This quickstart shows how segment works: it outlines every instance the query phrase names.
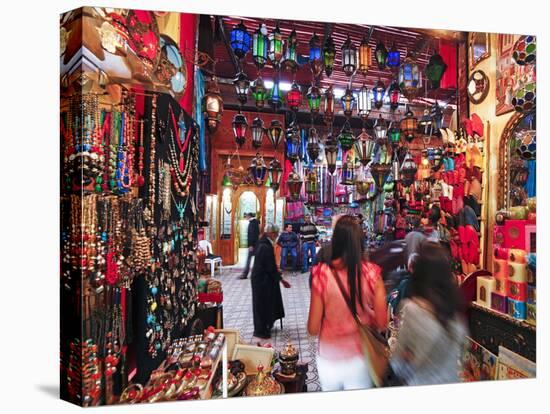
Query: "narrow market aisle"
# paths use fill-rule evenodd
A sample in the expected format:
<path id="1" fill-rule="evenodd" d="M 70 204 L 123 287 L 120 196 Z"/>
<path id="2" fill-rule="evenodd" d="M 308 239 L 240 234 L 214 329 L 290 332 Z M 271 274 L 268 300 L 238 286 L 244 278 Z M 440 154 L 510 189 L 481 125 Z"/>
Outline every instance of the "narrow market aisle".
<path id="1" fill-rule="evenodd" d="M 252 298 L 250 279 L 242 280 L 238 279 L 242 272 L 242 267 L 237 266 L 225 267 L 220 278 L 223 285 L 224 299 L 223 305 L 224 327 L 239 330 L 243 341 L 250 344 L 269 343 L 279 351 L 289 339 L 299 350 L 301 363 L 308 363 L 307 383 L 308 391 L 321 391 L 316 364 L 317 338 L 309 336 L 306 329 L 309 307 L 310 293 L 309 282 L 309 274 L 285 272 L 285 277 L 293 286 L 289 289 L 281 288 L 285 312 L 282 330 L 278 320 L 275 324 L 269 340 L 263 340 L 253 337 Z"/>

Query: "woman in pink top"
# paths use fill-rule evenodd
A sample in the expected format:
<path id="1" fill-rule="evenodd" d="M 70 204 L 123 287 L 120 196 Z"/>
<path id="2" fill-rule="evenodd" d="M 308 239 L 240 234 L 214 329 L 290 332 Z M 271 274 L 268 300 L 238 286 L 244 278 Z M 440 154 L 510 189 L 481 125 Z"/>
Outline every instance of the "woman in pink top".
<path id="1" fill-rule="evenodd" d="M 362 322 L 380 330 L 385 328 L 387 317 L 386 295 L 379 267 L 365 260 L 362 239 L 362 233 L 358 223 L 354 217 L 346 215 L 341 217 L 337 222 L 333 232 L 331 260 L 329 264 L 321 264 L 313 268 L 311 296 L 308 324 L 309 335 L 319 336 L 319 348 L 317 358 L 317 366 L 322 389 L 327 391 L 369 388 L 372 384 L 369 375 L 369 370 L 362 349 L 359 331 L 347 303 L 341 293 L 335 278 L 339 278 L 351 300 L 353 311 Z"/>

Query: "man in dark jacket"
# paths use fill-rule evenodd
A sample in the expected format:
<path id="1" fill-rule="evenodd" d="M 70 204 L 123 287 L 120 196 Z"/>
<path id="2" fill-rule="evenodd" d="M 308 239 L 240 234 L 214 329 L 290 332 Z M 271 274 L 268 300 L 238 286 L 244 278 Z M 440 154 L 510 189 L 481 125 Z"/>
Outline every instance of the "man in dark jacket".
<path id="1" fill-rule="evenodd" d="M 306 273 L 309 269 L 309 256 L 311 256 L 311 261 L 312 265 L 316 265 L 316 248 L 318 236 L 318 231 L 316 226 L 311 220 L 311 216 L 307 215 L 305 217 L 305 223 L 301 226 L 300 231 L 300 235 L 302 242 L 302 273 Z"/>
<path id="2" fill-rule="evenodd" d="M 246 279 L 248 275 L 250 268 L 251 261 L 253 256 L 255 256 L 255 251 L 259 236 L 259 223 L 256 218 L 254 213 L 247 213 L 246 215 L 249 219 L 249 223 L 247 231 L 248 252 L 246 264 L 243 274 L 238 278 L 242 279 Z"/>
<path id="3" fill-rule="evenodd" d="M 281 247 L 281 259 L 280 264 L 281 270 L 286 270 L 286 264 L 287 256 L 289 253 L 292 257 L 292 269 L 296 269 L 297 259 L 297 249 L 299 240 L 297 234 L 293 232 L 291 224 L 287 224 L 285 231 L 281 233 L 276 243 Z"/>
<path id="4" fill-rule="evenodd" d="M 254 336 L 258 338 L 269 339 L 271 329 L 275 321 L 284 317 L 284 309 L 279 282 L 286 288 L 290 288 L 290 284 L 283 278 L 277 267 L 275 258 L 274 247 L 274 243 L 277 237 L 279 230 L 274 224 L 267 224 L 264 233 L 257 244 L 255 260 L 251 276 L 253 317 L 254 325 Z"/>

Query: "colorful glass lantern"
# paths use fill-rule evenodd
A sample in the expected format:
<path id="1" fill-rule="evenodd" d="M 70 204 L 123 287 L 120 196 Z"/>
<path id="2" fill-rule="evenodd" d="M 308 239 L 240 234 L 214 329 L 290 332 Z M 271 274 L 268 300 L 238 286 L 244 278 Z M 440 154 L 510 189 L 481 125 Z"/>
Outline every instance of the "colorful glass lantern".
<path id="1" fill-rule="evenodd" d="M 351 89 L 347 88 L 344 95 L 341 97 L 341 101 L 344 114 L 348 118 L 352 116 L 354 103 L 355 103 L 355 98 Z"/>
<path id="2" fill-rule="evenodd" d="M 436 147 L 438 148 L 434 148 L 432 156 L 432 170 L 437 172 L 440 168 L 442 164 L 443 158 L 443 149 L 440 147 Z"/>
<path id="3" fill-rule="evenodd" d="M 536 64 L 536 37 L 531 35 L 521 35 L 514 45 L 513 50 L 512 56 L 514 60 L 518 65 Z"/>
<path id="4" fill-rule="evenodd" d="M 388 126 L 386 121 L 382 116 L 381 114 L 380 114 L 373 129 L 373 131 L 376 141 L 380 144 L 384 144 L 387 140 Z"/>
<path id="5" fill-rule="evenodd" d="M 384 84 L 380 78 L 373 89 L 373 91 L 374 103 L 376 108 L 379 109 L 381 108 L 384 102 L 385 92 L 386 94 L 386 88 Z"/>
<path id="6" fill-rule="evenodd" d="M 431 136 L 433 132 L 433 120 L 431 116 L 430 111 L 429 109 L 425 109 L 423 115 L 419 121 L 418 122 L 418 132 L 421 134 L 425 136 Z"/>
<path id="7" fill-rule="evenodd" d="M 414 183 L 417 171 L 417 166 L 410 152 L 407 152 L 405 156 L 402 164 L 400 169 L 401 179 L 404 186 L 407 187 Z"/>
<path id="8" fill-rule="evenodd" d="M 375 49 L 375 59 L 379 69 L 384 70 L 386 65 L 386 61 L 388 56 L 388 52 L 385 46 L 382 41 L 379 41 Z"/>
<path id="9" fill-rule="evenodd" d="M 294 29 L 290 34 L 286 42 L 285 49 L 282 61 L 282 69 L 286 71 L 294 72 L 298 69 L 297 56 L 297 35 Z"/>
<path id="10" fill-rule="evenodd" d="M 352 156 L 349 154 L 347 154 L 346 161 L 343 165 L 342 169 L 341 180 L 341 184 L 346 185 L 354 185 L 355 183 L 355 167 Z"/>
<path id="11" fill-rule="evenodd" d="M 418 122 L 417 118 L 416 118 L 411 110 L 407 106 L 407 111 L 404 118 L 401 120 L 400 127 L 405 139 L 410 142 L 415 138 Z"/>
<path id="12" fill-rule="evenodd" d="M 370 170 L 371 174 L 374 179 L 376 186 L 377 192 L 382 192 L 384 184 L 386 181 L 391 171 L 391 164 L 387 163 L 375 163 L 370 165 Z"/>
<path id="13" fill-rule="evenodd" d="M 346 151 L 350 150 L 353 146 L 355 142 L 355 138 L 348 122 L 346 121 L 338 137 L 338 141 L 342 150 Z"/>
<path id="14" fill-rule="evenodd" d="M 371 56 L 372 54 L 370 46 L 368 44 L 368 39 L 365 33 L 359 47 L 358 52 L 358 70 L 362 75 L 366 77 L 369 69 L 371 65 L 372 60 Z"/>
<path id="15" fill-rule="evenodd" d="M 265 162 L 262 156 L 258 152 L 255 157 L 252 159 L 251 164 L 249 168 L 249 171 L 253 179 L 256 186 L 260 187 L 264 184 L 268 170 Z"/>
<path id="16" fill-rule="evenodd" d="M 250 47 L 250 35 L 247 30 L 242 20 L 230 33 L 230 43 L 233 50 L 236 56 L 240 59 L 244 58 L 248 51 Z"/>
<path id="17" fill-rule="evenodd" d="M 337 142 L 332 135 L 328 135 L 326 139 L 325 144 L 325 148 L 324 148 L 327 165 L 328 171 L 333 175 L 336 170 L 336 164 L 338 153 L 338 146 Z"/>
<path id="18" fill-rule="evenodd" d="M 389 142 L 394 146 L 396 146 L 400 143 L 401 132 L 400 128 L 392 123 L 392 125 L 388 131 Z"/>
<path id="19" fill-rule="evenodd" d="M 233 184 L 228 173 L 226 172 L 225 172 L 222 179 L 222 187 L 225 188 L 233 188 Z"/>
<path id="20" fill-rule="evenodd" d="M 202 101 L 204 118 L 206 118 L 206 124 L 209 132 L 212 133 L 216 131 L 220 121 L 223 111 L 223 101 L 221 97 L 216 77 L 212 76 L 211 80 L 208 85 L 207 89 Z"/>
<path id="21" fill-rule="evenodd" d="M 318 36 L 314 33 L 309 43 L 309 59 L 311 70 L 314 76 L 317 77 L 321 74 L 323 67 L 323 62 L 320 41 Z"/>
<path id="22" fill-rule="evenodd" d="M 312 162 L 315 162 L 319 156 L 320 150 L 319 140 L 317 132 L 315 128 L 311 128 L 308 135 L 307 142 L 307 146 L 306 148 L 308 156 Z"/>
<path id="23" fill-rule="evenodd" d="M 237 98 L 243 106 L 247 101 L 247 97 L 250 86 L 250 82 L 247 76 L 244 72 L 239 72 L 233 82 L 237 96 Z"/>
<path id="24" fill-rule="evenodd" d="M 356 71 L 357 67 L 357 50 L 350 37 L 348 33 L 347 38 L 343 45 L 341 49 L 342 55 L 342 68 L 344 72 L 347 76 L 351 76 Z"/>
<path id="25" fill-rule="evenodd" d="M 294 170 L 289 174 L 286 183 L 287 187 L 291 200 L 295 201 L 299 200 L 303 182 L 299 174 Z"/>
<path id="26" fill-rule="evenodd" d="M 356 193 L 362 197 L 366 196 L 370 188 L 371 184 L 371 182 L 367 181 L 363 174 L 362 176 L 361 176 L 355 179 L 355 187 Z"/>
<path id="27" fill-rule="evenodd" d="M 244 143 L 246 138 L 246 134 L 248 126 L 247 120 L 245 116 L 239 112 L 235 116 L 232 122 L 232 126 L 236 143 L 241 148 Z"/>
<path id="28" fill-rule="evenodd" d="M 312 168 L 307 170 L 306 174 L 305 183 L 305 190 L 307 194 L 312 195 L 316 194 L 318 190 L 318 184 L 319 180 L 317 172 L 315 168 Z"/>
<path id="29" fill-rule="evenodd" d="M 447 68 L 447 66 L 440 54 L 436 52 L 430 58 L 425 70 L 426 76 L 429 81 L 428 87 L 431 89 L 438 89 L 440 86 L 440 82 L 443 75 Z"/>
<path id="30" fill-rule="evenodd" d="M 373 152 L 375 148 L 376 142 L 366 131 L 363 127 L 361 134 L 357 138 L 355 142 L 355 146 L 356 152 L 362 165 L 365 166 L 371 161 Z"/>
<path id="31" fill-rule="evenodd" d="M 283 170 L 279 161 L 274 157 L 270 162 L 268 171 L 269 177 L 270 187 L 276 192 L 279 188 Z"/>
<path id="32" fill-rule="evenodd" d="M 300 132 L 299 128 L 293 123 L 286 131 L 286 158 L 293 164 L 297 162 L 300 158 L 301 141 Z"/>
<path id="33" fill-rule="evenodd" d="M 358 101 L 357 108 L 358 114 L 363 120 L 367 120 L 372 108 L 370 97 L 370 91 L 364 83 L 358 93 Z"/>
<path id="34" fill-rule="evenodd" d="M 397 49 L 395 45 L 395 43 L 393 43 L 392 47 L 388 53 L 386 62 L 387 66 L 391 68 L 391 69 L 395 69 L 399 67 L 401 62 L 400 61 L 400 53 Z"/>
<path id="35" fill-rule="evenodd" d="M 332 123 L 334 116 L 334 95 L 332 86 L 329 86 L 325 91 L 323 95 L 323 114 L 325 122 L 329 124 Z"/>
<path id="36" fill-rule="evenodd" d="M 260 24 L 258 28 L 254 33 L 252 39 L 252 56 L 255 64 L 258 69 L 262 69 L 267 62 L 268 56 L 268 39 L 265 32 L 266 32 L 265 24 Z"/>
<path id="37" fill-rule="evenodd" d="M 308 90 L 306 97 L 307 97 L 308 105 L 311 113 L 314 114 L 319 112 L 321 97 L 321 93 L 320 89 L 316 86 L 312 84 Z"/>
<path id="38" fill-rule="evenodd" d="M 283 136 L 283 128 L 280 122 L 276 119 L 275 119 L 273 120 L 272 120 L 268 128 L 267 129 L 267 135 L 274 148 L 277 149 L 278 145 L 280 142 Z"/>
<path id="39" fill-rule="evenodd" d="M 433 124 L 433 131 L 435 134 L 439 133 L 439 129 L 443 128 L 443 111 L 441 107 L 438 103 L 437 101 L 436 101 L 430 110 L 430 114 L 432 118 Z"/>
<path id="40" fill-rule="evenodd" d="M 269 98 L 270 104 L 275 111 L 280 107 L 282 102 L 282 98 L 280 89 L 280 85 L 278 77 L 276 77 L 273 82 L 273 86 L 270 91 L 269 96 Z"/>
<path id="41" fill-rule="evenodd" d="M 519 86 L 514 93 L 512 100 L 512 104 L 517 112 L 522 113 L 527 113 L 533 110 L 536 106 L 536 82 L 533 80 L 529 80 L 527 83 L 519 82 Z"/>
<path id="42" fill-rule="evenodd" d="M 254 148 L 258 149 L 260 148 L 262 144 L 265 131 L 264 124 L 262 119 L 258 117 L 256 117 L 253 121 L 251 126 L 252 140 L 252 144 Z"/>
<path id="43" fill-rule="evenodd" d="M 398 108 L 399 104 L 400 96 L 400 90 L 399 85 L 397 81 L 393 81 L 390 86 L 388 90 L 388 92 L 390 103 L 390 109 L 393 111 Z"/>
<path id="44" fill-rule="evenodd" d="M 527 161 L 536 159 L 536 130 L 524 130 L 516 135 L 517 143 L 516 152 L 518 156 L 522 159 Z"/>
<path id="45" fill-rule="evenodd" d="M 266 98 L 267 100 L 268 91 L 265 87 L 264 80 L 259 76 L 253 83 L 251 87 L 252 95 L 254 97 L 256 108 L 263 108 L 265 104 Z"/>
<path id="46" fill-rule="evenodd" d="M 286 99 L 286 103 L 289 108 L 294 111 L 298 110 L 302 102 L 302 95 L 300 87 L 295 83 L 297 82 L 293 82 L 291 89 L 287 92 Z"/>
<path id="47" fill-rule="evenodd" d="M 269 51 L 268 56 L 271 63 L 275 68 L 278 68 L 280 62 L 283 55 L 283 42 L 281 33 L 278 24 L 269 36 Z"/>
<path id="48" fill-rule="evenodd" d="M 332 37 L 329 35 L 326 39 L 323 48 L 323 55 L 324 67 L 326 75 L 330 77 L 333 71 L 335 57 L 336 51 L 334 42 Z"/>
<path id="49" fill-rule="evenodd" d="M 409 52 L 403 63 L 401 65 L 399 69 L 398 80 L 401 91 L 406 98 L 410 101 L 417 95 L 418 91 L 421 86 L 421 72 L 414 56 Z"/>

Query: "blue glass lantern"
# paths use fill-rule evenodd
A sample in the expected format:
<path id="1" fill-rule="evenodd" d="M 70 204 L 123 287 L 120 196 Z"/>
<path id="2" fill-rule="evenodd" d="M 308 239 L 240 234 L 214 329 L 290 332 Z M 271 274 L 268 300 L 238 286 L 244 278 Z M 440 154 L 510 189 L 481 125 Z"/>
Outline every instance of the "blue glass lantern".
<path id="1" fill-rule="evenodd" d="M 242 21 L 230 32 L 230 43 L 233 50 L 236 56 L 240 59 L 244 58 L 250 48 L 250 43 L 251 39 L 246 27 Z"/>
<path id="2" fill-rule="evenodd" d="M 374 103 L 376 108 L 379 109 L 382 107 L 385 95 L 386 89 L 385 85 L 384 84 L 380 78 L 373 89 L 373 95 Z"/>
<path id="3" fill-rule="evenodd" d="M 317 77 L 320 75 L 323 69 L 323 65 L 322 52 L 319 37 L 314 33 L 309 43 L 309 60 L 311 69 L 314 76 Z"/>
<path id="4" fill-rule="evenodd" d="M 272 87 L 270 92 L 269 97 L 270 104 L 274 110 L 276 110 L 281 106 L 282 100 L 282 96 L 281 94 L 279 81 L 278 77 L 276 77 L 273 82 L 273 87 Z"/>
<path id="5" fill-rule="evenodd" d="M 252 158 L 251 164 L 249 168 L 250 173 L 256 186 L 260 187 L 264 184 L 268 170 L 267 166 L 263 157 L 258 152 L 253 160 Z"/>
<path id="6" fill-rule="evenodd" d="M 388 67 L 393 68 L 391 69 L 398 68 L 400 65 L 400 53 L 397 49 L 394 42 L 388 54 L 386 63 Z"/>
<path id="7" fill-rule="evenodd" d="M 421 80 L 421 72 L 417 63 L 416 59 L 410 51 L 405 60 L 401 65 L 399 69 L 398 78 L 399 86 L 404 96 L 411 102 L 417 94 L 419 89 L 422 85 Z"/>
<path id="8" fill-rule="evenodd" d="M 293 123 L 286 131 L 286 158 L 293 164 L 300 159 L 300 155 L 301 145 L 301 141 L 300 131 L 298 127 Z"/>

